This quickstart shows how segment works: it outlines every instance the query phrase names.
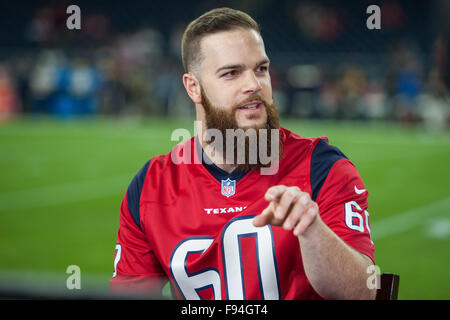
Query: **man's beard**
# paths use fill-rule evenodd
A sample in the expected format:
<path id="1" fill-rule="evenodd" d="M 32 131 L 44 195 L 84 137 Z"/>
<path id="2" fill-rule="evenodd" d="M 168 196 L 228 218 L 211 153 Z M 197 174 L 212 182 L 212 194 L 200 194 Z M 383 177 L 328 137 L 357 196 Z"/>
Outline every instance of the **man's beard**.
<path id="1" fill-rule="evenodd" d="M 253 95 L 231 108 L 226 110 L 212 105 L 202 88 L 201 91 L 202 104 L 204 108 L 207 132 L 205 142 L 209 145 L 214 145 L 215 151 L 220 153 L 226 163 L 234 164 L 241 171 L 271 167 L 272 163 L 267 161 L 267 158 L 278 162 L 282 154 L 282 144 L 279 135 L 279 116 L 276 107 L 274 103 L 270 104 L 257 95 Z M 265 124 L 248 127 L 239 127 L 236 118 L 236 113 L 239 107 L 246 103 L 255 101 L 262 102 L 262 108 L 265 108 L 267 117 Z M 208 129 L 216 129 L 221 133 L 222 139 L 221 143 L 215 139 L 210 140 L 208 137 Z M 227 130 L 242 135 L 242 140 L 235 136 L 227 136 Z M 248 115 L 247 119 L 253 119 L 260 116 Z M 270 140 L 276 139 L 274 145 Z M 232 154 L 226 150 L 232 150 Z M 227 149 L 227 143 L 229 148 Z"/>

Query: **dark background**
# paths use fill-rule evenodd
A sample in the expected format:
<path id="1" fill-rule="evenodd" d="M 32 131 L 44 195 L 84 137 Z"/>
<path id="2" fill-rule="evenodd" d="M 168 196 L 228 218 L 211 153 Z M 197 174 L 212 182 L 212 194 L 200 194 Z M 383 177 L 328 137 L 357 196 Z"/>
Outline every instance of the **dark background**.
<path id="1" fill-rule="evenodd" d="M 449 14 L 448 2 L 436 0 L 430 1 L 293 1 L 289 0 L 269 1 L 52 1 L 20 1 L 0 4 L 0 72 L 6 88 L 8 105 L 0 108 L 0 113 L 52 113 L 67 119 L 75 115 L 108 114 L 119 115 L 128 114 L 150 116 L 192 115 L 193 111 L 181 85 L 180 39 L 186 24 L 206 11 L 216 7 L 227 6 L 246 11 L 260 23 L 268 54 L 272 62 L 271 69 L 274 91 L 282 115 L 311 118 L 395 120 L 414 124 L 424 122 L 444 128 L 448 128 L 448 92 L 445 85 L 448 80 L 448 25 L 443 17 Z M 376 3 L 381 9 L 381 30 L 370 30 L 366 27 L 367 7 Z M 66 9 L 72 3 L 81 8 L 81 30 L 68 30 Z M 430 98 L 436 109 L 432 116 L 427 111 Z"/>

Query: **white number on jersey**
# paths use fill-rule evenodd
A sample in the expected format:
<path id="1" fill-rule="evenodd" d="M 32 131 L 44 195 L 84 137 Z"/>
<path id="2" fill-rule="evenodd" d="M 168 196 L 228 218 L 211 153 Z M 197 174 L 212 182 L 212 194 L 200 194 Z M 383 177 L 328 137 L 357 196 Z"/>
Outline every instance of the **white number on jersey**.
<path id="1" fill-rule="evenodd" d="M 240 239 L 244 237 L 255 237 L 258 274 L 261 286 L 261 294 L 264 299 L 279 299 L 280 297 L 278 273 L 274 249 L 272 230 L 270 226 L 254 227 L 252 221 L 254 215 L 234 218 L 225 226 L 221 236 L 221 246 L 222 250 L 225 288 L 227 299 L 246 299 L 242 268 L 246 268 L 241 257 Z M 214 241 L 212 237 L 190 237 L 179 243 L 173 251 L 170 263 L 170 268 L 175 282 L 183 295 L 187 299 L 201 299 L 196 291 L 210 287 L 213 289 L 215 299 L 221 299 L 221 278 L 218 270 L 214 268 L 206 268 L 194 274 L 190 274 L 185 266 L 189 253 L 204 253 Z"/>
<path id="2" fill-rule="evenodd" d="M 345 222 L 347 227 L 355 231 L 364 232 L 364 219 L 362 215 L 357 211 L 363 211 L 356 201 L 351 201 L 346 203 L 345 204 Z M 370 235 L 371 231 L 369 225 L 369 212 L 366 210 L 364 210 L 365 218 L 365 225 Z"/>

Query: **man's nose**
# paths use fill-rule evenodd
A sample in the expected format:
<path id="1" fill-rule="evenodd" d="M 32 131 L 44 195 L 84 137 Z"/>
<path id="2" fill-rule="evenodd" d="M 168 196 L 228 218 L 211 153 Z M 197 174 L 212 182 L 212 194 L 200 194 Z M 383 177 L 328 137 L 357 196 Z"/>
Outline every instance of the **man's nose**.
<path id="1" fill-rule="evenodd" d="M 261 84 L 254 71 L 252 70 L 248 70 L 245 77 L 244 78 L 244 83 L 243 90 L 245 94 L 250 94 L 259 92 L 262 89 Z"/>

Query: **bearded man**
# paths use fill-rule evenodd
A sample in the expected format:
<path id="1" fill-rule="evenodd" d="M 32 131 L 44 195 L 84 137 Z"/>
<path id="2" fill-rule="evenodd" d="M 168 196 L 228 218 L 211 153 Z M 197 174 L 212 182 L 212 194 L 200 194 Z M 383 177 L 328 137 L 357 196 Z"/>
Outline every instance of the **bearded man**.
<path id="1" fill-rule="evenodd" d="M 355 167 L 339 149 L 329 145 L 326 138 L 306 138 L 280 127 L 277 109 L 273 100 L 268 58 L 258 24 L 247 13 L 227 8 L 219 8 L 208 12 L 191 22 L 186 29 L 182 41 L 182 56 L 185 73 L 182 79 L 187 93 L 196 106 L 197 135 L 182 145 L 195 159 L 191 163 L 174 161 L 174 151 L 151 158 L 133 179 L 122 201 L 113 276 L 110 282 L 112 291 L 157 292 L 170 280 L 173 296 L 182 299 L 374 299 L 377 291 L 367 286 L 368 268 L 374 264 L 374 245 L 370 237 L 367 191 Z"/>

